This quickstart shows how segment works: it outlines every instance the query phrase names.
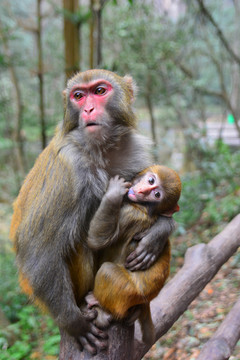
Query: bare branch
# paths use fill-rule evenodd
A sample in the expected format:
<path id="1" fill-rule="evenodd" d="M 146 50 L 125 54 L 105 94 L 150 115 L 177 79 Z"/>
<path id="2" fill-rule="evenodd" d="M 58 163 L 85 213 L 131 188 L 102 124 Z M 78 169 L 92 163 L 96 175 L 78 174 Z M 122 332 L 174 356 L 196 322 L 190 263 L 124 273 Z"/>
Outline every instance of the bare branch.
<path id="1" fill-rule="evenodd" d="M 234 306 L 220 326 L 214 335 L 205 345 L 197 359 L 198 360 L 209 360 L 207 359 L 216 360 L 224 360 L 229 358 L 236 344 L 240 337 L 240 297 Z"/>
<path id="2" fill-rule="evenodd" d="M 200 86 L 193 84 L 194 89 L 201 94 L 205 95 L 219 98 L 223 100 L 225 100 L 224 94 L 221 93 L 216 91 L 210 90 L 201 86 Z M 193 72 L 184 65 L 177 59 L 173 59 L 174 64 L 182 71 L 184 75 L 185 75 L 190 79 L 194 81 L 198 80 L 194 77 L 194 76 Z"/>
<path id="3" fill-rule="evenodd" d="M 230 46 L 222 31 L 206 7 L 205 8 L 204 1 L 202 0 L 197 0 L 198 3 L 201 11 L 204 16 L 208 19 L 215 29 L 220 40 L 224 46 L 227 51 L 234 60 L 236 62 L 240 65 L 240 59 L 233 50 Z"/>

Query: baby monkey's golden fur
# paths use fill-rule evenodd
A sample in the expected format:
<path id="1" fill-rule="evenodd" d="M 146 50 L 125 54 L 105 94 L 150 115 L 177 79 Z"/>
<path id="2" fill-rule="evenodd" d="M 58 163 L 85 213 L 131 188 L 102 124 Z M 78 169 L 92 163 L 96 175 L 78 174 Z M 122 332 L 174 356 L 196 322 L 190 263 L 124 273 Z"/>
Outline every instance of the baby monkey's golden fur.
<path id="1" fill-rule="evenodd" d="M 154 328 L 152 322 L 150 310 L 150 301 L 157 296 L 164 284 L 169 274 L 170 258 L 170 243 L 168 239 L 163 251 L 157 261 L 149 269 L 142 271 L 130 271 L 126 269 L 125 264 L 126 257 L 136 248 L 137 242 L 134 238 L 136 234 L 146 232 L 157 220 L 164 213 L 172 210 L 176 206 L 180 196 L 181 188 L 181 182 L 176 172 L 164 166 L 155 165 L 148 168 L 139 174 L 139 177 L 150 171 L 159 177 L 165 196 L 161 201 L 146 205 L 127 201 L 123 203 L 123 206 L 118 210 L 111 208 L 109 213 L 107 199 L 103 197 L 102 204 L 96 213 L 90 225 L 88 244 L 92 249 L 97 248 L 100 261 L 99 265 L 100 267 L 96 275 L 93 293 L 96 298 L 104 309 L 111 313 L 115 319 L 123 319 L 127 317 L 131 308 L 136 306 L 141 307 L 139 320 L 142 328 L 143 338 L 144 342 L 153 343 L 154 339 Z M 104 220 L 106 224 L 113 223 L 116 229 L 113 234 L 99 233 L 99 226 L 103 226 Z M 165 217 L 162 217 L 162 226 L 165 227 Z M 102 243 L 105 248 L 99 252 Z M 162 229 L 159 225 L 159 233 Z"/>

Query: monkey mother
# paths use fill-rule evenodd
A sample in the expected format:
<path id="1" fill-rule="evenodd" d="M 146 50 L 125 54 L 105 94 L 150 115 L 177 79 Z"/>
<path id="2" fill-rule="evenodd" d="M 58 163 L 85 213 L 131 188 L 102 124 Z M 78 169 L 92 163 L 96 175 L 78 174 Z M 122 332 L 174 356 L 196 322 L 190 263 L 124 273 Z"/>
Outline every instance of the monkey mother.
<path id="1" fill-rule="evenodd" d="M 91 70 L 78 74 L 70 80 L 64 93 L 64 120 L 58 127 L 54 137 L 47 147 L 40 155 L 25 181 L 15 203 L 10 235 L 14 242 L 17 255 L 21 286 L 26 293 L 50 312 L 59 326 L 76 338 L 82 347 L 93 353 L 106 346 L 106 333 L 93 325 L 94 312 L 81 313 L 80 306 L 85 296 L 93 287 L 95 268 L 94 254 L 87 246 L 86 240 L 90 221 L 95 213 L 106 190 L 110 177 L 118 175 L 129 181 L 140 171 L 150 165 L 151 161 L 147 154 L 145 140 L 135 131 L 136 123 L 132 107 L 134 96 L 134 88 L 132 78 L 127 76 L 121 77 L 111 72 L 102 70 Z M 149 234 L 144 236 L 134 254 L 130 255 L 128 266 L 129 270 L 144 269 L 150 266 L 156 259 L 168 237 L 168 219 L 166 219 L 166 234 L 161 234 L 163 238 L 159 239 L 157 228 L 152 227 Z"/>

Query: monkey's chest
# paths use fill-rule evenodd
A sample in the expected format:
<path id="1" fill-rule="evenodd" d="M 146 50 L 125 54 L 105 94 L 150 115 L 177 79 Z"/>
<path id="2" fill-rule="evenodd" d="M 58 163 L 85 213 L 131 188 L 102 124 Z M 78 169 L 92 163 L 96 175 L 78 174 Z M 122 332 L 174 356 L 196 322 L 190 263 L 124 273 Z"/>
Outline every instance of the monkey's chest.
<path id="1" fill-rule="evenodd" d="M 146 210 L 140 211 L 132 205 L 127 205 L 122 208 L 120 213 L 119 228 L 119 236 L 116 242 L 107 248 L 103 250 L 100 255 L 101 263 L 108 261 L 121 264 L 124 264 L 127 256 L 136 249 L 140 240 L 142 235 L 152 226 L 155 221 L 155 218 L 150 218 Z"/>

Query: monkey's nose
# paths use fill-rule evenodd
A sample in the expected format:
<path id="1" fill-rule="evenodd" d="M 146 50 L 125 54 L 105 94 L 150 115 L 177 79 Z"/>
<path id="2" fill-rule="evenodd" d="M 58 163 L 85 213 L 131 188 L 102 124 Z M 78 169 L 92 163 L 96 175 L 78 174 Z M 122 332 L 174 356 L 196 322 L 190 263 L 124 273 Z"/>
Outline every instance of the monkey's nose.
<path id="1" fill-rule="evenodd" d="M 150 192 L 148 187 L 144 188 L 146 187 L 141 187 L 143 188 L 140 188 L 138 192 L 142 194 L 148 194 Z"/>
<path id="2" fill-rule="evenodd" d="M 90 114 L 94 109 L 94 107 L 92 106 L 88 108 L 85 108 L 84 111 L 88 114 Z"/>

